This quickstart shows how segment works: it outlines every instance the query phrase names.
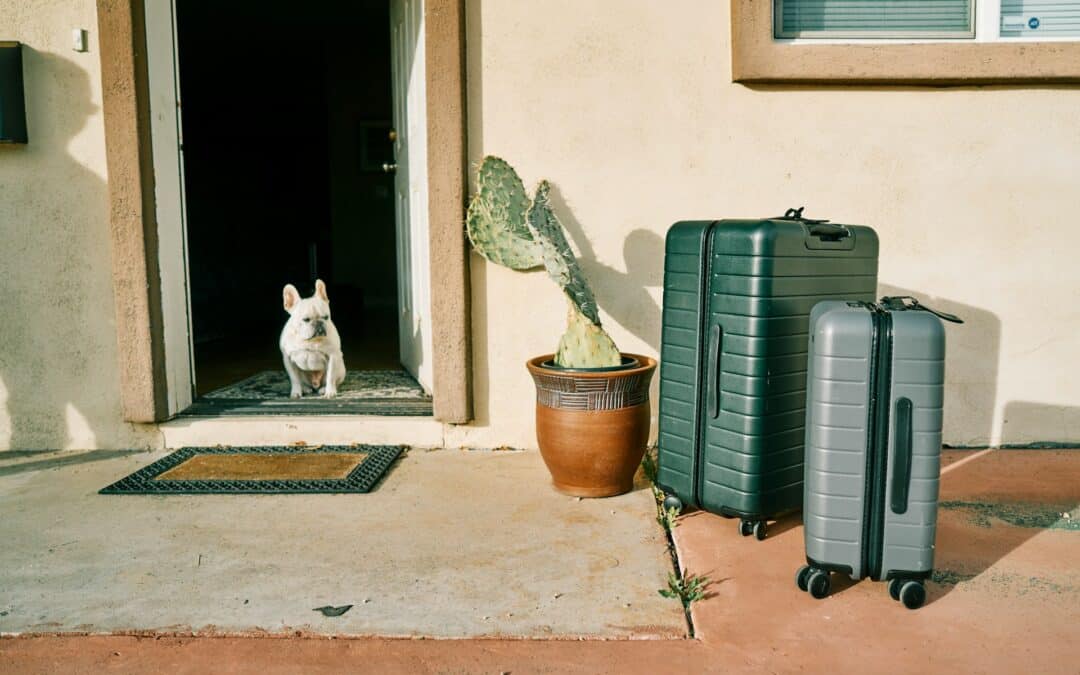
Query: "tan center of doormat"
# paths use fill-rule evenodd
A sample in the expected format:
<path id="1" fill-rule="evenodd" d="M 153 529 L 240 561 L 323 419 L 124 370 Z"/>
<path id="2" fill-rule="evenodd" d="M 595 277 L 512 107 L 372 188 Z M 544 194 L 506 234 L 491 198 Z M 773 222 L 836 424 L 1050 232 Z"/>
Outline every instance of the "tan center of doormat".
<path id="1" fill-rule="evenodd" d="M 367 453 L 301 453 L 297 454 L 198 454 L 152 479 L 156 481 L 179 480 L 289 480 L 344 479 L 367 457 Z"/>

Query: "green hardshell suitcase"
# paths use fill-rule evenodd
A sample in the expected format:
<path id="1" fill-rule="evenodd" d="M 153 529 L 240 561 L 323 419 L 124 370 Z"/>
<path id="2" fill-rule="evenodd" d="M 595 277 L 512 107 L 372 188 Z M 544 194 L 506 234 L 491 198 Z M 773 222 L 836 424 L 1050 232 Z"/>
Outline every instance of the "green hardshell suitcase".
<path id="1" fill-rule="evenodd" d="M 800 210 L 790 209 L 784 217 L 755 220 L 688 221 L 674 223 L 666 238 L 661 347 L 657 485 L 668 495 L 664 506 L 681 510 L 685 504 L 740 519 L 740 532 L 765 538 L 767 519 L 798 509 L 802 502 L 808 323 L 812 306 L 827 299 L 874 302 L 877 283 L 878 238 L 871 228 L 803 219 Z"/>

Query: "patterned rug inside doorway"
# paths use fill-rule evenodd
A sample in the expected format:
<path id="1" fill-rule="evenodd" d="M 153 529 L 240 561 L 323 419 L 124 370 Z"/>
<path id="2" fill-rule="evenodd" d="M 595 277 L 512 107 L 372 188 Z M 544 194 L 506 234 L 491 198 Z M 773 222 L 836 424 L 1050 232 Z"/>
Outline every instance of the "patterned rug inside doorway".
<path id="1" fill-rule="evenodd" d="M 282 371 L 264 371 L 231 385 L 213 391 L 200 398 L 181 414 L 188 416 L 236 415 L 345 414 L 400 415 L 430 416 L 432 412 L 432 399 L 410 374 L 402 370 L 348 371 L 336 397 L 329 399 L 314 395 L 307 395 L 299 399 L 289 399 L 290 384 L 286 372 Z"/>
<path id="2" fill-rule="evenodd" d="M 403 446 L 353 445 L 348 446 L 189 447 L 183 448 L 100 490 L 100 494 L 203 494 L 328 493 L 367 493 L 374 486 L 402 452 Z"/>

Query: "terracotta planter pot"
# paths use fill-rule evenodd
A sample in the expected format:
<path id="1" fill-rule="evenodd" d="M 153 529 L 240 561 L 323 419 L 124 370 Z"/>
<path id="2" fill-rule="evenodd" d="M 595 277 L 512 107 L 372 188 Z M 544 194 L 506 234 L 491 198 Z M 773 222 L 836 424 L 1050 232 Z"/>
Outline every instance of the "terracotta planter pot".
<path id="1" fill-rule="evenodd" d="M 656 368 L 656 360 L 643 355 L 623 354 L 638 361 L 639 366 L 615 371 L 567 371 L 541 367 L 554 356 L 550 354 L 530 359 L 526 365 L 535 382 L 537 392 L 536 413 L 537 438 L 542 456 L 552 476 L 555 487 L 563 493 L 583 497 L 605 497 L 629 492 L 633 486 L 633 478 L 645 452 L 650 426 L 649 385 Z"/>

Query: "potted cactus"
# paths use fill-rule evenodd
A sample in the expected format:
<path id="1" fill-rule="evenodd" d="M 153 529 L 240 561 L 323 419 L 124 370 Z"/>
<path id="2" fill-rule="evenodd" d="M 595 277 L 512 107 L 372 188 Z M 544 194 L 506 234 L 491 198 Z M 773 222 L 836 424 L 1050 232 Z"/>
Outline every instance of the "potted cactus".
<path id="1" fill-rule="evenodd" d="M 657 361 L 644 355 L 621 353 L 602 327 L 595 298 L 549 202 L 550 184 L 541 180 L 531 199 L 514 169 L 502 159 L 488 155 L 479 166 L 476 194 L 468 205 L 467 232 L 472 245 L 486 260 L 516 270 L 530 270 L 542 266 L 563 291 L 568 304 L 568 325 L 555 352 L 530 359 L 525 363 L 536 385 L 536 425 L 539 448 L 557 489 L 568 494 L 584 497 L 611 496 L 629 491 L 646 447 L 650 423 L 649 386 Z"/>

